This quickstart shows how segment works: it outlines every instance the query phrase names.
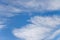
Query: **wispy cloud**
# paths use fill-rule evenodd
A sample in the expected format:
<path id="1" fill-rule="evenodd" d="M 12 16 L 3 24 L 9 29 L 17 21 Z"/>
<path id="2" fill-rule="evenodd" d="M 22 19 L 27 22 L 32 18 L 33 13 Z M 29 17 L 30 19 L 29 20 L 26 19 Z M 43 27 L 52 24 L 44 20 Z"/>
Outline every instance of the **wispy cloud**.
<path id="1" fill-rule="evenodd" d="M 49 4 L 48 10 L 49 9 L 50 10 L 60 10 L 60 0 L 51 0 Z"/>
<path id="2" fill-rule="evenodd" d="M 22 10 L 19 9 L 11 6 L 1 5 L 0 6 L 0 15 L 8 17 L 14 16 L 15 15 L 22 11 Z"/>
<path id="3" fill-rule="evenodd" d="M 0 25 L 0 29 L 6 28 L 5 27 L 6 25 Z"/>
<path id="4" fill-rule="evenodd" d="M 46 17 L 40 16 L 41 17 L 37 16 L 33 18 L 32 17 L 30 21 L 34 24 L 46 26 L 55 27 L 60 24 L 60 17 L 56 16 L 51 17 L 47 16 L 49 17 L 45 16 Z"/>
<path id="5" fill-rule="evenodd" d="M 47 40 L 46 38 L 47 36 L 49 40 L 53 38 L 55 37 L 53 37 L 49 39 L 50 36 L 53 36 L 57 34 L 55 33 L 51 35 L 50 33 L 52 33 L 52 29 L 53 30 L 58 26 L 56 25 L 60 25 L 60 18 L 55 16 L 51 17 L 44 17 L 40 16 L 36 16 L 32 18 L 31 17 L 30 22 L 33 24 L 28 24 L 21 28 L 15 29 L 14 28 L 13 33 L 16 37 L 21 38 L 27 40 L 44 40 L 42 39 Z M 59 33 L 58 31 L 57 33 Z"/>
<path id="6" fill-rule="evenodd" d="M 59 6 L 60 2 L 59 0 L 27 0 L 29 1 L 23 0 L 24 1 L 20 0 L 15 0 L 17 1 L 12 1 L 12 4 L 17 6 L 21 6 L 21 5 L 26 8 L 32 10 L 30 9 L 35 10 L 41 10 L 39 11 L 44 10 L 60 10 L 60 4 Z"/>
<path id="7" fill-rule="evenodd" d="M 56 36 L 57 36 L 60 34 L 60 29 L 56 30 L 49 38 L 46 39 L 49 40 L 54 40 L 52 39 L 56 38 Z M 57 40 L 59 40 L 60 38 L 58 37 L 57 38 Z"/>
<path id="8" fill-rule="evenodd" d="M 39 26 L 39 27 L 34 25 L 34 24 L 31 25 L 27 26 L 29 27 L 19 29 L 15 29 L 13 32 L 16 37 L 21 38 L 27 40 L 41 40 L 47 36 L 50 34 L 45 34 L 51 31 L 49 30 L 51 29 L 43 27 Z"/>
<path id="9" fill-rule="evenodd" d="M 4 23 L 0 21 L 0 29 L 1 29 L 5 28 L 6 24 L 5 26 Z"/>
<path id="10" fill-rule="evenodd" d="M 52 30 L 54 30 L 54 28 L 56 28 L 59 27 L 57 25 L 60 25 L 60 17 L 54 16 L 53 17 L 42 17 L 42 16 L 35 16 L 30 19 L 29 22 L 31 22 L 32 24 L 28 24 L 21 28 L 18 29 L 15 29 L 13 30 L 13 33 L 16 37 L 21 38 L 26 40 L 43 40 L 44 39 L 44 40 L 48 40 L 45 38 L 48 37 L 49 40 L 54 38 L 57 34 L 59 34 L 60 32 L 59 32 L 60 30 L 58 30 L 53 34 L 52 35 L 50 34 Z M 35 12 L 35 11 L 39 11 L 40 12 L 40 11 L 43 11 L 44 12 L 44 11 L 60 10 L 60 1 L 59 0 L 10 0 L 8 1 L 8 0 L 0 0 L 1 4 L 0 4 L 0 18 L 2 18 L 2 17 L 12 17 L 14 16 L 21 13 L 21 12 L 32 12 L 33 11 Z M 6 28 L 5 22 L 8 20 L 5 18 L 2 19 L 2 22 L 1 19 L 0 19 L 0 29 Z M 9 5 L 4 5 L 5 3 Z M 3 3 L 4 3 L 4 4 Z M 33 14 L 33 13 L 32 13 Z M 31 15 L 31 14 L 30 14 Z M 6 19 L 6 20 L 5 19 Z M 50 36 L 51 35 L 51 36 Z M 51 37 L 52 36 L 52 37 Z M 59 40 L 59 39 L 58 40 Z"/>
<path id="11" fill-rule="evenodd" d="M 6 6 L 8 7 L 4 7 L 5 10 L 7 8 L 9 12 L 20 12 L 23 10 L 24 11 L 29 11 L 27 10 L 32 11 L 46 11 L 50 10 L 48 11 L 55 10 L 60 10 L 60 0 L 12 0 L 6 1 L 8 0 L 3 1 L 3 0 L 1 1 L 7 4 L 9 4 L 10 7 Z M 13 10 L 14 11 L 12 11 L 12 10 Z M 10 13 L 10 14 L 11 14 L 12 13 Z"/>
<path id="12" fill-rule="evenodd" d="M 10 1 L 5 0 L 1 0 L 0 3 L 1 1 L 0 8 L 0 15 L 4 15 L 8 17 L 11 17 L 16 15 L 22 12 L 27 12 L 36 11 L 40 11 L 38 12 L 43 11 L 49 11 L 56 10 L 60 10 L 60 1 L 58 0 L 8 0 Z M 4 5 L 7 4 L 9 5 Z M 4 3 L 4 4 L 3 5 L 3 3 Z M 32 12 L 32 14 L 33 14 L 33 13 Z"/>
<path id="13" fill-rule="evenodd" d="M 0 29 L 8 28 L 6 26 L 6 24 L 8 19 L 1 17 L 0 18 Z"/>

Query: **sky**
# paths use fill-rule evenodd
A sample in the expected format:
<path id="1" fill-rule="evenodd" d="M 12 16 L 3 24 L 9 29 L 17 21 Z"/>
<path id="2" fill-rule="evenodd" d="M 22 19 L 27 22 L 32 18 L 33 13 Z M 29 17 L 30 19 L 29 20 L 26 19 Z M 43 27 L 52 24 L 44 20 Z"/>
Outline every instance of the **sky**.
<path id="1" fill-rule="evenodd" d="M 0 0 L 0 40 L 60 40 L 60 0 Z"/>

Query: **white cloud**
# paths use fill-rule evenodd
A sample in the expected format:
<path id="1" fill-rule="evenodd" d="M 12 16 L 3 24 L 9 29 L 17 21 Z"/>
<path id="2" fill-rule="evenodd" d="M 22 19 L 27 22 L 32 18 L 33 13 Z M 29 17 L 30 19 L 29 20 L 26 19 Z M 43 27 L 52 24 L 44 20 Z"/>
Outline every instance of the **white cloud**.
<path id="1" fill-rule="evenodd" d="M 19 29 L 15 29 L 14 32 L 13 32 L 16 37 L 21 38 L 27 40 L 41 40 L 47 36 L 49 35 L 45 33 L 51 32 L 50 31 L 50 29 L 49 28 L 41 27 L 39 25 L 39 27 L 32 24 L 32 25 L 27 26 L 29 27 Z"/>
<path id="2" fill-rule="evenodd" d="M 6 28 L 4 27 L 7 25 L 4 25 L 4 22 L 0 21 L 0 29 Z"/>
<path id="3" fill-rule="evenodd" d="M 36 17 L 30 19 L 32 20 L 30 20 L 33 24 L 46 26 L 55 27 L 58 25 L 60 25 L 60 17 L 55 16 L 51 17 L 43 17 L 39 16 L 41 17 L 36 16 Z"/>
<path id="4" fill-rule="evenodd" d="M 8 17 L 10 17 L 14 16 L 20 12 L 22 12 L 22 9 L 18 9 L 18 8 L 12 6 L 0 5 L 0 15 Z"/>
<path id="5" fill-rule="evenodd" d="M 60 29 L 57 30 L 52 35 L 51 34 L 49 38 L 47 38 L 47 40 L 52 40 L 56 38 L 57 40 L 59 40 L 60 38 L 59 37 L 57 37 L 60 34 Z M 56 37 L 57 37 L 57 38 Z"/>
<path id="6" fill-rule="evenodd" d="M 25 11 L 26 12 L 30 11 L 28 12 L 35 11 L 40 11 L 38 12 L 45 11 L 49 11 L 56 10 L 60 10 L 60 0 L 8 0 L 10 1 L 6 0 L 3 0 L 1 1 L 7 4 L 10 4 L 8 5 L 1 5 L 0 3 L 0 15 L 4 15 L 8 17 L 11 17 L 17 15 L 19 13 Z"/>
<path id="7" fill-rule="evenodd" d="M 60 10 L 60 0 L 51 0 L 49 4 L 48 10 L 49 9 L 50 10 Z"/>
<path id="8" fill-rule="evenodd" d="M 3 29 L 7 28 L 6 25 L 8 19 L 4 18 L 1 17 L 0 20 L 0 29 Z"/>
<path id="9" fill-rule="evenodd" d="M 5 27 L 6 25 L 0 25 L 0 29 L 6 28 Z"/>
<path id="10" fill-rule="evenodd" d="M 53 30 L 58 26 L 56 25 L 60 25 L 60 18 L 56 16 L 50 17 L 44 17 L 40 16 L 36 16 L 34 17 L 29 20 L 32 24 L 28 24 L 25 26 L 21 28 L 15 29 L 14 28 L 13 33 L 16 37 L 21 38 L 27 40 L 44 40 L 42 39 L 47 40 L 46 37 L 53 36 L 55 33 L 51 35 L 52 34 L 50 34 L 52 30 Z M 50 38 L 50 39 L 48 37 L 49 40 L 52 39 L 54 37 Z M 57 31 L 57 33 L 58 33 L 58 32 Z"/>
<path id="11" fill-rule="evenodd" d="M 15 0 L 17 1 L 12 1 L 12 4 L 18 6 L 21 5 L 26 8 L 30 10 L 32 9 L 33 10 L 37 10 L 35 11 L 39 10 L 41 11 L 42 10 L 60 10 L 60 0 L 31 0 L 25 1 L 27 0 L 20 1 L 22 0 Z M 17 5 L 17 4 L 18 4 L 19 5 Z"/>

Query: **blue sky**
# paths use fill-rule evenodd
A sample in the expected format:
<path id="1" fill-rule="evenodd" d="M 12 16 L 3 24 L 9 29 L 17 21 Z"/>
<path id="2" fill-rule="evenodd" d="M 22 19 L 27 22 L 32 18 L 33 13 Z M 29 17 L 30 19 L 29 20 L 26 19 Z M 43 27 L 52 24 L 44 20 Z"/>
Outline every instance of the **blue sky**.
<path id="1" fill-rule="evenodd" d="M 0 40 L 60 40 L 60 3 L 59 5 L 60 1 L 58 0 L 0 0 Z"/>

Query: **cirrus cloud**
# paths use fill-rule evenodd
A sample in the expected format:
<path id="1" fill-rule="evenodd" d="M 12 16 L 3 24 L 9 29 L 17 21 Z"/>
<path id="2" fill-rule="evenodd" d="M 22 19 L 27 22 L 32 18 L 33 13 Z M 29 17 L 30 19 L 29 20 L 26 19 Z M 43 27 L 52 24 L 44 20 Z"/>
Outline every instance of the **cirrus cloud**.
<path id="1" fill-rule="evenodd" d="M 8 0 L 10 1 L 4 0 L 6 1 L 1 1 L 13 6 L 17 6 L 18 8 L 22 8 L 23 10 L 23 7 L 26 11 L 28 9 L 29 10 L 33 9 L 34 10 L 59 10 L 60 9 L 60 5 L 58 4 L 60 4 L 60 0 Z"/>
<path id="2" fill-rule="evenodd" d="M 11 17 L 18 14 L 18 13 L 22 11 L 22 10 L 19 9 L 11 6 L 1 5 L 0 6 L 0 15 L 2 16 Z"/>
<path id="3" fill-rule="evenodd" d="M 12 4 L 18 6 L 22 6 L 28 9 L 28 10 L 32 10 L 30 9 L 35 10 L 41 10 L 39 11 L 44 10 L 60 10 L 60 0 L 27 0 L 29 1 L 23 0 L 18 0 L 14 1 L 14 0 L 12 2 Z"/>
<path id="4" fill-rule="evenodd" d="M 3 16 L 11 17 L 16 15 L 22 12 L 30 12 L 35 11 L 33 12 L 38 11 L 40 12 L 43 11 L 41 12 L 48 11 L 60 10 L 60 1 L 58 0 L 8 0 L 10 1 L 6 0 L 0 0 L 1 4 L 0 5 L 0 15 L 5 15 Z M 4 5 L 7 4 L 9 5 Z M 4 3 L 6 4 L 3 4 Z M 32 14 L 33 14 L 33 13 L 32 12 Z"/>
<path id="5" fill-rule="evenodd" d="M 30 19 L 30 22 L 33 24 L 28 24 L 21 28 L 14 29 L 13 32 L 13 33 L 16 37 L 21 38 L 25 40 L 47 40 L 46 36 L 47 37 L 48 37 L 49 40 L 54 38 L 55 34 L 56 36 L 59 32 L 60 33 L 59 31 L 58 33 L 58 29 L 55 33 L 51 34 L 54 29 L 57 29 L 55 28 L 59 26 L 56 25 L 60 25 L 60 17 L 52 16 L 54 17 L 46 17 L 38 16 L 34 16 L 34 17 Z M 49 37 L 53 36 L 52 37 L 52 38 Z M 57 34 L 56 33 L 57 31 Z"/>

